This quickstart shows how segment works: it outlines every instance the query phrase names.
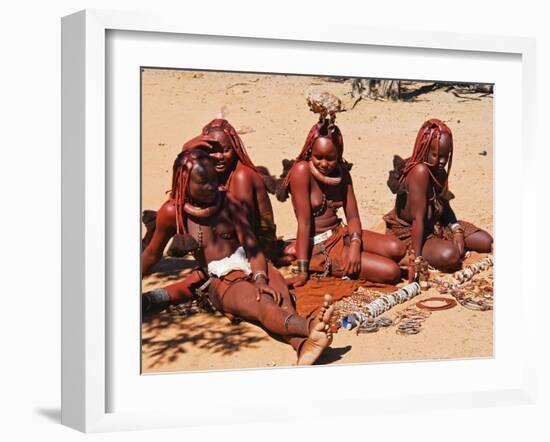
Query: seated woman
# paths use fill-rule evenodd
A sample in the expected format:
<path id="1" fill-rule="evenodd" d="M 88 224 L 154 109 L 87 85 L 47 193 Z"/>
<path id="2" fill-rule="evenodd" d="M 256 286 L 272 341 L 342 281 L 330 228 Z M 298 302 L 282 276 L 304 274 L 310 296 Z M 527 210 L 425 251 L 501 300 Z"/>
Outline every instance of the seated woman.
<path id="1" fill-rule="evenodd" d="M 265 168 L 256 168 L 249 157 L 242 141 L 234 127 L 226 119 L 214 119 L 202 129 L 202 133 L 184 144 L 183 150 L 199 148 L 208 151 L 216 163 L 215 167 L 221 188 L 228 191 L 246 207 L 250 216 L 249 220 L 266 257 L 275 262 L 277 255 L 277 245 L 276 230 L 271 202 L 269 198 L 265 182 L 270 183 L 271 178 Z M 172 247 L 169 254 L 177 256 L 186 255 L 188 247 L 181 237 L 177 237 L 176 245 Z M 149 223 L 148 232 L 144 240 L 145 248 L 152 235 L 151 231 L 155 229 L 151 222 L 151 213 L 145 218 L 146 213 L 144 211 L 144 223 Z"/>
<path id="2" fill-rule="evenodd" d="M 366 279 L 374 282 L 395 283 L 400 279 L 400 269 L 397 263 L 404 256 L 405 250 L 404 245 L 395 238 L 362 229 L 352 181 L 349 171 L 350 167 L 343 157 L 343 139 L 340 130 L 334 123 L 334 113 L 327 119 L 322 113 L 319 122 L 311 128 L 303 148 L 281 185 L 277 193 L 278 200 L 285 201 L 290 193 L 298 224 L 296 246 L 287 248 L 286 253 L 295 253 L 299 274 L 290 281 L 295 286 L 305 285 L 311 271 L 321 272 L 325 275 Z M 344 226 L 337 214 L 339 207 L 343 208 L 348 225 Z"/>
<path id="3" fill-rule="evenodd" d="M 453 143 L 451 131 L 448 126 L 438 119 L 432 119 L 425 122 L 419 130 L 411 157 L 406 160 L 394 156 L 394 170 L 390 172 L 388 185 L 397 198 L 394 209 L 384 216 L 388 232 L 406 243 L 411 259 L 424 259 L 436 269 L 451 271 L 459 266 L 466 250 L 488 253 L 492 250 L 493 239 L 488 233 L 465 221 L 458 221 L 456 216 L 449 203 L 454 196 L 448 189 L 448 179 L 451 169 L 453 154 Z"/>
<path id="4" fill-rule="evenodd" d="M 170 237 L 176 233 L 186 233 L 195 243 L 194 254 L 201 267 L 183 281 L 142 294 L 142 312 L 149 313 L 161 310 L 171 304 L 191 301 L 196 294 L 205 296 L 212 306 L 230 318 L 237 317 L 248 321 L 260 323 L 268 332 L 278 335 L 296 350 L 298 356 L 297 365 L 311 365 L 332 342 L 329 325 L 334 308 L 328 295 L 318 316 L 308 320 L 298 315 L 293 307 L 286 283 L 279 273 L 265 258 L 248 220 L 247 207 L 230 194 L 219 189 L 218 176 L 214 161 L 204 151 L 187 149 L 178 155 L 174 167 L 171 196 L 176 216 L 159 211 L 156 228 L 149 246 L 161 251 Z M 150 268 L 150 263 L 144 254 L 142 261 L 143 272 L 147 273 Z"/>

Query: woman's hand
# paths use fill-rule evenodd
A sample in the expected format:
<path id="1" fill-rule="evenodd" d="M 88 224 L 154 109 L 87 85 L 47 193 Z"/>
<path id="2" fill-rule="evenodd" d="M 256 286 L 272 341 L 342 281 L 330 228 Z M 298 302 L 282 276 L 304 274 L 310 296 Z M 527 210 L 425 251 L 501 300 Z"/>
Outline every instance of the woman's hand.
<path id="1" fill-rule="evenodd" d="M 259 302 L 262 294 L 265 294 L 271 296 L 277 305 L 280 305 L 282 299 L 280 294 L 275 290 L 269 286 L 264 278 L 258 278 L 254 284 L 256 288 L 257 292 L 256 300 Z"/>
<path id="2" fill-rule="evenodd" d="M 464 256 L 465 249 L 464 234 L 462 233 L 454 233 L 453 236 L 453 243 L 458 250 L 461 258 Z"/>
<path id="3" fill-rule="evenodd" d="M 289 278 L 285 280 L 286 284 L 290 287 L 295 287 L 293 288 L 300 287 L 304 285 L 305 285 L 309 278 L 309 276 L 307 272 L 301 272 L 296 276 Z"/>
<path id="4" fill-rule="evenodd" d="M 349 247 L 348 258 L 347 262 L 344 266 L 343 271 L 344 275 L 352 276 L 359 274 L 361 267 L 361 243 L 358 241 L 351 241 Z"/>

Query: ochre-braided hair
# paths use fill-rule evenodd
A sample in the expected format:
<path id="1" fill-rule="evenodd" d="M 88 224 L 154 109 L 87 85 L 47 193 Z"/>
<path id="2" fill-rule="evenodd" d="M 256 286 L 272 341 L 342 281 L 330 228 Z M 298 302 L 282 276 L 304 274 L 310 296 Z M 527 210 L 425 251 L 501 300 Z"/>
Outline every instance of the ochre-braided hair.
<path id="1" fill-rule="evenodd" d="M 204 159 L 211 162 L 213 161 L 204 150 L 196 149 L 185 149 L 177 156 L 173 166 L 172 185 L 170 193 L 170 199 L 174 202 L 176 210 L 176 225 L 178 234 L 186 233 L 185 222 L 185 216 L 184 206 L 188 199 L 188 189 L 191 172 L 194 166 L 200 161 Z"/>
<path id="2" fill-rule="evenodd" d="M 426 163 L 432 141 L 435 140 L 436 144 L 437 156 L 439 153 L 439 147 L 441 135 L 445 134 L 449 136 L 452 143 L 452 133 L 448 126 L 440 120 L 436 119 L 431 119 L 424 122 L 417 135 L 412 155 L 407 160 L 403 169 L 399 182 L 402 183 L 408 174 L 417 164 Z M 440 183 L 429 168 L 428 170 L 433 180 L 440 189 L 440 193 L 445 193 L 448 189 L 448 178 L 450 174 L 452 164 L 453 150 L 451 149 L 449 154 L 449 158 L 447 168 L 447 176 L 444 183 Z"/>
<path id="3" fill-rule="evenodd" d="M 338 161 L 338 165 L 349 165 L 343 157 L 344 144 L 342 134 L 339 128 L 334 123 L 334 118 L 330 119 L 321 117 L 317 123 L 313 125 L 309 132 L 303 147 L 300 153 L 296 158 L 292 166 L 286 175 L 277 191 L 277 200 L 284 201 L 289 197 L 289 186 L 292 171 L 299 161 L 309 161 L 311 158 L 313 145 L 318 138 L 322 137 L 331 138 L 337 149 Z"/>

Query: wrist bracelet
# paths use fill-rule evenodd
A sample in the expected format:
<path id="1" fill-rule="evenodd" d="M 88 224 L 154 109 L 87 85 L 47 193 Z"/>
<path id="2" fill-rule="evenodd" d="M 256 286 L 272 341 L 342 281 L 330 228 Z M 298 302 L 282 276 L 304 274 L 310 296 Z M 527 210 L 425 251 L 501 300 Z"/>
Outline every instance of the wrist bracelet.
<path id="1" fill-rule="evenodd" d="M 359 232 L 352 232 L 350 235 L 350 243 L 354 241 L 358 241 L 360 244 L 362 241 L 362 234 Z"/>
<path id="2" fill-rule="evenodd" d="M 267 275 L 265 271 L 260 271 L 262 270 L 255 272 L 253 278 L 254 282 L 255 282 L 260 278 L 264 278 L 267 282 Z"/>
<path id="3" fill-rule="evenodd" d="M 308 260 L 301 259 L 297 260 L 298 273 L 308 273 L 309 267 L 309 260 Z"/>
<path id="4" fill-rule="evenodd" d="M 462 233 L 464 232 L 460 224 L 459 223 L 455 223 L 451 225 L 450 228 L 453 233 L 458 232 Z"/>

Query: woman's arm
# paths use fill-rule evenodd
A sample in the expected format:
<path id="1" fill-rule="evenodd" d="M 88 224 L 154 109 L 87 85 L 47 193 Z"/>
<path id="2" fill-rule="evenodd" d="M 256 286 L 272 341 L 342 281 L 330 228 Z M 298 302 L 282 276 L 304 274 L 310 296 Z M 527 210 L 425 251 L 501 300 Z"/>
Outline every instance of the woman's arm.
<path id="1" fill-rule="evenodd" d="M 450 201 L 445 201 L 444 204 L 443 221 L 445 225 L 449 225 L 453 233 L 453 242 L 457 248 L 461 257 L 464 255 L 465 250 L 465 246 L 464 233 L 453 210 L 450 205 Z"/>
<path id="2" fill-rule="evenodd" d="M 173 202 L 168 201 L 162 205 L 157 214 L 155 231 L 150 242 L 142 253 L 141 261 L 142 271 L 142 277 L 150 273 L 153 266 L 161 259 L 167 243 L 176 233 L 176 210 Z"/>
<path id="3" fill-rule="evenodd" d="M 245 208 L 248 214 L 248 219 L 253 224 L 256 220 L 252 219 L 255 213 L 255 197 L 253 177 L 251 175 L 252 171 L 247 168 L 241 168 L 239 167 L 232 179 L 229 191 Z"/>
<path id="4" fill-rule="evenodd" d="M 288 285 L 296 287 L 303 286 L 307 281 L 309 277 L 309 262 L 311 254 L 311 245 L 310 240 L 314 232 L 312 224 L 312 210 L 310 200 L 311 187 L 309 166 L 307 162 L 301 161 L 291 170 L 290 187 L 293 206 L 297 220 L 297 236 L 295 246 L 298 268 L 298 275 L 287 280 Z"/>
<path id="5" fill-rule="evenodd" d="M 359 274 L 361 263 L 362 239 L 362 229 L 358 207 L 353 187 L 353 183 L 349 172 L 345 172 L 346 191 L 343 206 L 349 231 L 350 237 L 349 253 L 347 262 L 343 269 L 344 274 L 349 275 Z"/>
<path id="6" fill-rule="evenodd" d="M 249 217 L 246 206 L 242 204 L 232 195 L 227 195 L 226 205 L 229 209 L 231 218 L 234 224 L 237 237 L 240 243 L 244 248 L 249 261 L 258 295 L 257 300 L 259 301 L 262 293 L 272 296 L 276 303 L 279 304 L 281 300 L 280 294 L 268 286 L 267 265 L 267 261 L 259 246 L 258 241 L 248 221 Z"/>
<path id="7" fill-rule="evenodd" d="M 309 261 L 311 252 L 310 243 L 310 239 L 313 235 L 312 226 L 312 213 L 310 199 L 311 186 L 310 183 L 310 172 L 308 163 L 304 161 L 297 164 L 291 171 L 290 186 L 293 207 L 297 218 L 297 224 L 296 255 L 298 260 L 305 260 Z"/>
<path id="8" fill-rule="evenodd" d="M 419 164 L 412 169 L 407 178 L 408 192 L 408 202 L 412 219 L 412 230 L 411 234 L 412 248 L 416 256 L 420 256 L 422 252 L 425 224 L 425 220 L 427 208 L 427 193 L 430 180 L 430 174 L 427 166 L 423 164 Z"/>
<path id="9" fill-rule="evenodd" d="M 227 194 L 226 198 L 226 202 L 232 221 L 234 225 L 238 241 L 243 247 L 249 260 L 253 273 L 262 272 L 267 272 L 267 262 L 259 246 L 259 243 L 253 231 L 249 221 L 250 217 L 246 206 L 232 194 Z"/>
<path id="10" fill-rule="evenodd" d="M 356 197 L 355 196 L 351 177 L 348 171 L 345 176 L 347 181 L 346 192 L 344 200 L 344 206 L 343 206 L 346 218 L 346 220 L 350 233 L 355 232 L 361 233 L 362 229 Z"/>

